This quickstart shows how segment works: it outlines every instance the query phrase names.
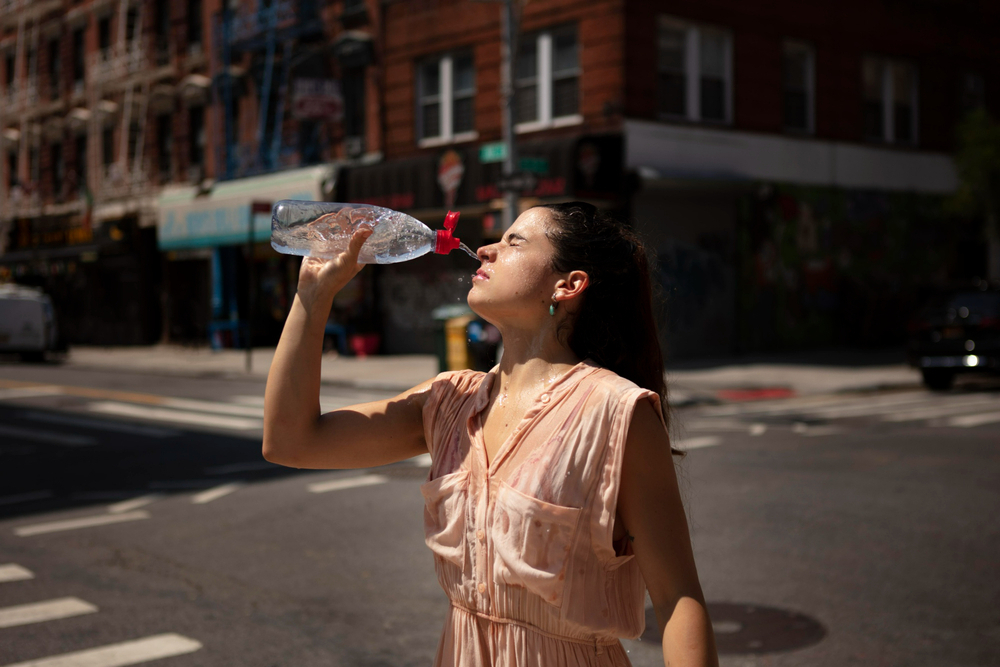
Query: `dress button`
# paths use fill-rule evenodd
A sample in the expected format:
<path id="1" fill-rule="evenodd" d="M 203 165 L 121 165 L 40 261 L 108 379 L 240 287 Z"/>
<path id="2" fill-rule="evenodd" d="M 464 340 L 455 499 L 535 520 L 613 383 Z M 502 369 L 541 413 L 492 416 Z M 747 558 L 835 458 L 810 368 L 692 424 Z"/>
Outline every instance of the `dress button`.
<path id="1" fill-rule="evenodd" d="M 543 404 L 547 404 L 550 400 L 550 396 L 548 393 L 545 393 L 541 394 L 540 399 Z"/>
<path id="2" fill-rule="evenodd" d="M 477 531 L 477 537 L 480 541 L 484 541 L 485 539 L 485 532 L 482 528 Z"/>
<path id="3" fill-rule="evenodd" d="M 486 592 L 486 584 L 484 583 L 480 583 L 478 587 L 478 589 L 481 594 Z"/>

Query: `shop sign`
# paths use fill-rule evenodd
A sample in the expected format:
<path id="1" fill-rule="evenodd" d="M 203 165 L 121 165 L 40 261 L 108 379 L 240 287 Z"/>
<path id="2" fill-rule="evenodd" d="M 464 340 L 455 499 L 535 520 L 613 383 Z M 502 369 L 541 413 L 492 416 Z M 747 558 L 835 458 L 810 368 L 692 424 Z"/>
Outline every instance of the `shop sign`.
<path id="1" fill-rule="evenodd" d="M 11 242 L 8 251 L 38 248 L 47 248 L 89 244 L 94 242 L 94 232 L 92 228 L 80 225 L 70 225 L 63 221 L 35 220 L 22 219 L 17 221 L 17 228 L 11 236 Z"/>
<path id="2" fill-rule="evenodd" d="M 507 155 L 507 145 L 503 142 L 495 142 L 481 145 L 479 151 L 479 158 L 481 163 L 486 164 L 500 162 L 506 159 Z"/>
<path id="3" fill-rule="evenodd" d="M 328 79 L 299 78 L 294 81 L 292 97 L 292 112 L 295 119 L 306 120 L 314 119 L 321 120 L 340 121 L 344 114 L 344 102 L 338 80 Z"/>
<path id="4" fill-rule="evenodd" d="M 519 167 L 520 171 L 543 175 L 547 175 L 549 171 L 549 162 L 546 158 L 530 157 L 524 157 L 519 159 Z"/>
<path id="5" fill-rule="evenodd" d="M 438 182 L 445 196 L 445 207 L 450 209 L 454 207 L 456 196 L 464 174 L 465 168 L 461 157 L 457 151 L 449 150 L 441 156 L 438 166 Z"/>

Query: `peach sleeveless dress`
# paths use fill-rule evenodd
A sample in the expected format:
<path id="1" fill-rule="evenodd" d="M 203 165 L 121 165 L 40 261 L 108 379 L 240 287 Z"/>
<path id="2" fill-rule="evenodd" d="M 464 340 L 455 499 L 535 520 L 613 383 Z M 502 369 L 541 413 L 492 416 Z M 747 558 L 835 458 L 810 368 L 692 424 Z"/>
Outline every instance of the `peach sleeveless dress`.
<path id="1" fill-rule="evenodd" d="M 451 605 L 434 664 L 438 667 L 623 666 L 631 665 L 618 637 L 637 638 L 644 629 L 645 585 L 629 545 L 616 550 L 612 536 L 624 446 L 634 408 L 640 400 L 651 400 L 659 414 L 658 395 L 588 361 L 579 363 L 539 395 L 488 466 L 481 424 L 496 372 L 443 372 L 433 383 L 423 411 L 425 434 L 432 460 L 429 481 L 422 485 L 426 542 L 434 554 L 436 573 Z"/>

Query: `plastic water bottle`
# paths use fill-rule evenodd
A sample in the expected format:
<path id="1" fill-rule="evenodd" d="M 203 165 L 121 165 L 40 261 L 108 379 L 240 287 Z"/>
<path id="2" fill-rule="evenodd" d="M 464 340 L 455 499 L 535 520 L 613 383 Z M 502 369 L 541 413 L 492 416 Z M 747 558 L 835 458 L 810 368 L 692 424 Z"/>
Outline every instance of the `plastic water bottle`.
<path id="1" fill-rule="evenodd" d="M 280 253 L 329 259 L 345 251 L 355 230 L 363 226 L 374 229 L 360 250 L 359 262 L 365 264 L 386 264 L 407 261 L 431 252 L 446 254 L 456 249 L 461 249 L 478 260 L 475 253 L 452 235 L 460 213 L 449 212 L 444 222 L 445 229 L 434 231 L 413 217 L 391 209 L 369 205 L 291 200 L 282 200 L 273 205 L 271 246 Z"/>

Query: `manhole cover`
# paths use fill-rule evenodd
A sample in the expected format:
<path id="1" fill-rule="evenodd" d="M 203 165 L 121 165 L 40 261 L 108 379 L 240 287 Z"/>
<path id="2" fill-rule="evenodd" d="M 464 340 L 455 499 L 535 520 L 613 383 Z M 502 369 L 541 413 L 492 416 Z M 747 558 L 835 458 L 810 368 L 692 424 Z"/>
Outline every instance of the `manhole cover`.
<path id="1" fill-rule="evenodd" d="M 819 622 L 798 612 L 750 604 L 732 603 L 709 603 L 708 609 L 713 625 L 718 654 L 761 654 L 795 650 L 818 643 L 826 636 L 826 630 Z M 660 636 L 654 612 L 650 607 L 646 612 L 646 630 L 642 636 L 643 640 L 659 642 Z"/>

